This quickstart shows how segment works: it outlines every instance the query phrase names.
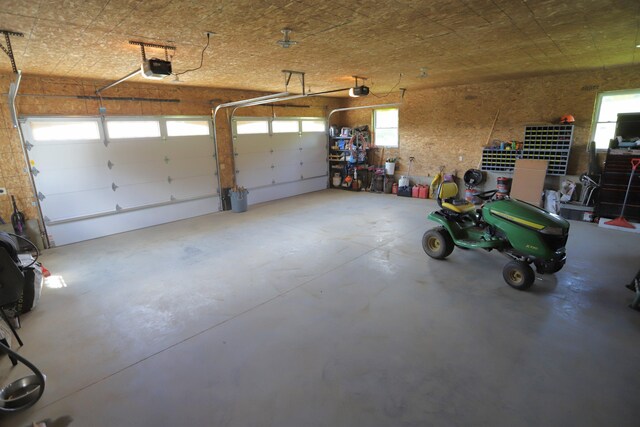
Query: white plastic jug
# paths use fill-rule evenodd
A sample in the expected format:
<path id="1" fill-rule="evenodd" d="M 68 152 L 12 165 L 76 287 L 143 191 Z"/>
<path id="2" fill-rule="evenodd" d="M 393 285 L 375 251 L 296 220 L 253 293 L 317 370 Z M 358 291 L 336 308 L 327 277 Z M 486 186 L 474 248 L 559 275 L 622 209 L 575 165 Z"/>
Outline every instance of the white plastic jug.
<path id="1" fill-rule="evenodd" d="M 399 178 L 398 186 L 400 187 L 404 187 L 409 186 L 409 180 L 407 176 L 401 176 L 400 180 Z"/>

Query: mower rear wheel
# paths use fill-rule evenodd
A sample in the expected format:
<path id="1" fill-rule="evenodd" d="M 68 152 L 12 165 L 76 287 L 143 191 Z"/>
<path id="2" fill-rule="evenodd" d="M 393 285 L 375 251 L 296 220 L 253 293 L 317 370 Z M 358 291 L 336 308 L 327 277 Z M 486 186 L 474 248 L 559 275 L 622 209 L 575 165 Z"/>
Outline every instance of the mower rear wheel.
<path id="1" fill-rule="evenodd" d="M 527 290 L 534 284 L 535 278 L 535 274 L 532 268 L 526 263 L 521 261 L 513 260 L 506 265 L 503 270 L 503 277 L 507 284 L 517 290 Z"/>
<path id="2" fill-rule="evenodd" d="M 422 243 L 423 249 L 427 255 L 435 259 L 443 259 L 451 254 L 455 246 L 453 240 L 447 230 L 442 227 L 437 227 L 426 232 L 423 236 Z"/>

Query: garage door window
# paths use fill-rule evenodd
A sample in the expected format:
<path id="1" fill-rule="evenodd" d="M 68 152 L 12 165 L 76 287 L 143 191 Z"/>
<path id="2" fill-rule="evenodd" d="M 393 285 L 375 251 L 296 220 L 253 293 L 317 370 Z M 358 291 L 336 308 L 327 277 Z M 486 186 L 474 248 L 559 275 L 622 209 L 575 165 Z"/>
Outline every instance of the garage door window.
<path id="1" fill-rule="evenodd" d="M 106 124 L 109 138 L 114 139 L 136 138 L 157 137 L 161 137 L 159 121 L 146 121 L 128 120 L 126 121 L 108 121 Z"/>
<path id="2" fill-rule="evenodd" d="M 392 147 L 398 147 L 398 108 L 390 108 L 388 109 L 378 109 L 374 110 L 374 129 L 375 143 L 377 146 Z"/>
<path id="3" fill-rule="evenodd" d="M 299 126 L 299 120 L 274 120 L 272 123 L 272 129 L 273 133 L 297 133 L 300 131 Z"/>
<path id="4" fill-rule="evenodd" d="M 195 136 L 208 135 L 210 134 L 209 123 L 208 121 L 197 121 L 175 120 L 168 120 L 166 123 L 168 136 Z"/>
<path id="5" fill-rule="evenodd" d="M 59 141 L 82 140 L 96 140 L 100 139 L 100 132 L 97 122 L 93 121 L 37 121 L 35 120 L 31 122 L 32 137 L 36 141 Z"/>
<path id="6" fill-rule="evenodd" d="M 302 132 L 325 132 L 325 123 L 324 121 L 316 120 L 303 120 L 301 121 L 302 127 Z"/>
<path id="7" fill-rule="evenodd" d="M 264 120 L 238 120 L 236 123 L 236 131 L 238 135 L 247 134 L 268 134 L 269 130 L 268 121 Z"/>
<path id="8" fill-rule="evenodd" d="M 594 125 L 592 131 L 592 140 L 596 142 L 596 148 L 604 150 L 608 148 L 610 139 L 614 139 L 617 117 L 618 113 L 631 113 L 640 112 L 640 89 L 635 90 L 608 92 L 599 93 L 596 104 Z"/>

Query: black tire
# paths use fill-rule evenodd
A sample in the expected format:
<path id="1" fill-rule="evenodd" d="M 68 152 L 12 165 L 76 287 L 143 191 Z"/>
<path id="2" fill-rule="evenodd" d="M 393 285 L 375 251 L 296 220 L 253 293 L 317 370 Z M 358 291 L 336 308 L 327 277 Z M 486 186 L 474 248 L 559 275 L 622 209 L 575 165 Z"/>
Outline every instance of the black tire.
<path id="1" fill-rule="evenodd" d="M 427 255 L 435 259 L 443 259 L 451 254 L 455 246 L 452 239 L 447 230 L 443 227 L 437 227 L 426 232 L 423 236 L 422 243 L 423 249 Z"/>
<path id="2" fill-rule="evenodd" d="M 524 291 L 530 288 L 534 284 L 535 278 L 535 274 L 532 268 L 527 263 L 515 260 L 510 262 L 503 268 L 503 277 L 508 285 L 515 289 Z"/>

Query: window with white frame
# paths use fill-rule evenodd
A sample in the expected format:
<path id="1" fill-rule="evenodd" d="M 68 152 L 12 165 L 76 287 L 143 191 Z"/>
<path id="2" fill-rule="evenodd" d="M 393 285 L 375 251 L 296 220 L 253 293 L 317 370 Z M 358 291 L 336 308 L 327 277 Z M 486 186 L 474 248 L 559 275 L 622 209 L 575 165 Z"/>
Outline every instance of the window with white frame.
<path id="1" fill-rule="evenodd" d="M 599 94 L 597 99 L 592 130 L 592 139 L 596 144 L 596 148 L 604 150 L 608 148 L 610 140 L 614 138 L 615 134 L 617 115 L 620 113 L 640 113 L 640 89 L 609 92 L 603 92 Z"/>
<path id="2" fill-rule="evenodd" d="M 375 142 L 376 146 L 393 147 L 398 147 L 399 137 L 398 131 L 399 115 L 399 110 L 396 108 L 386 108 L 384 109 L 375 109 L 373 112 L 374 132 Z"/>

